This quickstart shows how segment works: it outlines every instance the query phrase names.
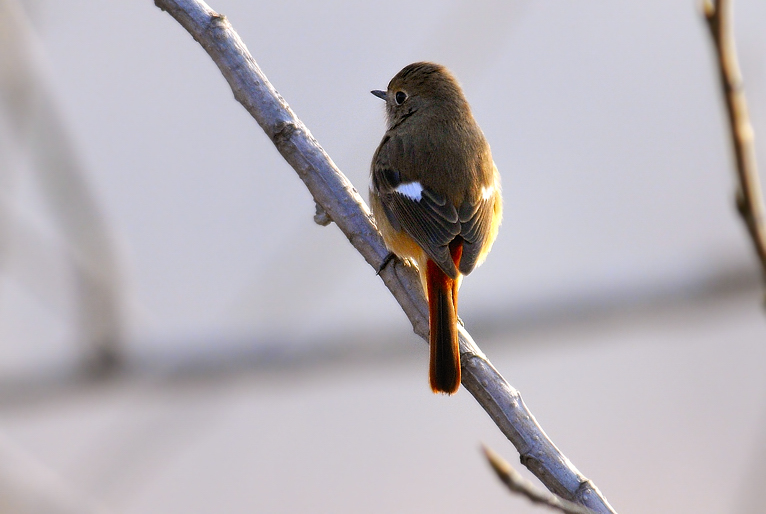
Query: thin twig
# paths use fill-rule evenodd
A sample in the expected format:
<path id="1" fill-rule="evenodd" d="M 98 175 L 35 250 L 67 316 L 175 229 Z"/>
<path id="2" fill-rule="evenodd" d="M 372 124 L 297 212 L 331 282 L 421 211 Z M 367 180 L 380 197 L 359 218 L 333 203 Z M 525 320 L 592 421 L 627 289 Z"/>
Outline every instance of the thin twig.
<path id="1" fill-rule="evenodd" d="M 559 497 L 549 492 L 538 489 L 529 481 L 525 479 L 498 454 L 488 447 L 484 446 L 482 448 L 485 456 L 498 477 L 507 487 L 511 492 L 522 495 L 529 499 L 533 503 L 545 505 L 568 514 L 593 514 L 593 511 L 583 506 Z"/>
<path id="2" fill-rule="evenodd" d="M 761 265 L 764 280 L 766 284 L 766 219 L 756 159 L 754 140 L 754 132 L 749 119 L 741 72 L 739 66 L 733 34 L 732 11 L 732 0 L 707 0 L 704 5 L 704 13 L 715 46 L 719 76 L 728 116 L 732 145 L 735 157 L 737 174 L 739 184 L 736 196 L 736 205 L 749 233 Z"/>
<path id="3" fill-rule="evenodd" d="M 257 121 L 289 164 L 293 167 L 318 203 L 370 265 L 377 270 L 389 254 L 375 226 L 367 206 L 358 193 L 266 78 L 227 19 L 199 0 L 155 0 L 155 4 L 176 19 L 209 54 L 231 86 L 235 97 Z M 585 505 L 598 513 L 614 513 L 613 509 L 595 486 L 577 470 L 549 439 L 525 405 L 519 392 L 507 383 L 487 359 L 463 327 L 459 327 L 464 386 L 475 398 L 519 451 L 522 462 L 552 491 L 565 498 Z M 416 334 L 427 340 L 428 328 L 428 309 L 422 293 L 419 278 L 412 267 L 395 259 L 380 271 L 380 276 L 408 317 Z"/>

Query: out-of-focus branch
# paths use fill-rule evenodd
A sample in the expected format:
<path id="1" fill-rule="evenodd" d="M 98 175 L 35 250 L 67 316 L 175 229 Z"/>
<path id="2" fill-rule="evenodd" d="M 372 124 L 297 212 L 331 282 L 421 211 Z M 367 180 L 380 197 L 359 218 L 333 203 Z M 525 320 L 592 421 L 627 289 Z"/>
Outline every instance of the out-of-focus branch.
<path id="1" fill-rule="evenodd" d="M 270 83 L 227 20 L 200 0 L 155 0 L 155 4 L 175 18 L 209 54 L 231 86 L 235 97 L 256 120 L 306 185 L 317 203 L 373 268 L 377 269 L 389 254 L 373 222 L 368 208 L 358 193 Z M 463 328 L 459 326 L 461 358 L 463 365 L 463 385 L 478 401 L 518 450 L 522 461 L 550 490 L 563 497 L 582 504 L 599 513 L 614 513 L 613 509 L 593 484 L 579 472 L 548 438 L 522 400 L 520 393 L 507 383 L 487 359 Z M 426 340 L 428 331 L 428 309 L 422 293 L 419 279 L 413 268 L 395 259 L 380 272 L 380 276 L 408 317 L 416 333 Z"/>
<path id="2" fill-rule="evenodd" d="M 3 37 L 0 47 L 0 109 L 15 140 L 13 147 L 27 150 L 32 170 L 39 175 L 41 191 L 58 227 L 64 235 L 66 256 L 75 278 L 80 336 L 87 342 L 86 371 L 100 374 L 112 369 L 120 359 L 122 327 L 118 265 L 111 238 L 100 208 L 93 195 L 66 129 L 44 80 L 42 50 L 23 8 L 17 0 L 0 0 L 0 33 Z M 13 227 L 2 227 L 8 229 L 0 233 L 0 255 L 12 245 L 33 254 L 20 259 L 27 268 L 13 270 L 29 289 L 43 297 L 51 296 L 50 284 L 40 278 L 41 270 L 28 265 L 46 257 L 49 250 L 43 246 L 31 244 L 35 239 L 33 235 L 23 234 L 25 241 L 10 240 L 14 233 Z M 8 225 L 13 223 L 12 216 L 5 216 L 2 221 Z"/>
<path id="3" fill-rule="evenodd" d="M 540 490 L 534 486 L 531 482 L 525 479 L 498 454 L 486 446 L 483 446 L 483 451 L 488 461 L 498 477 L 507 487 L 511 492 L 524 496 L 534 503 L 548 506 L 568 514 L 593 514 L 593 511 L 579 504 L 565 500 L 549 492 Z"/>
<path id="4" fill-rule="evenodd" d="M 766 282 L 766 217 L 757 167 L 754 140 L 754 133 L 749 118 L 742 77 L 738 62 L 733 34 L 732 9 L 732 0 L 707 0 L 704 5 L 704 12 L 715 46 L 719 76 L 728 116 L 732 144 L 735 157 L 737 175 L 739 184 L 736 196 L 736 204 L 746 226 L 761 264 L 764 281 Z"/>

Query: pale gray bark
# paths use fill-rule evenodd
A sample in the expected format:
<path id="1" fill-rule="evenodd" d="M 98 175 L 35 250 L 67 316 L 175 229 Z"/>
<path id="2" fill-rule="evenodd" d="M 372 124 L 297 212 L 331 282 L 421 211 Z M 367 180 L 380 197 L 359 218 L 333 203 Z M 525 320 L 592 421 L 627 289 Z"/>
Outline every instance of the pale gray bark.
<path id="1" fill-rule="evenodd" d="M 558 496 L 548 492 L 537 489 L 531 482 L 525 479 L 503 459 L 496 453 L 488 447 L 483 448 L 486 457 L 499 479 L 503 482 L 510 491 L 528 498 L 533 503 L 547 506 L 568 514 L 592 514 L 593 511 L 579 504 L 563 499 Z"/>

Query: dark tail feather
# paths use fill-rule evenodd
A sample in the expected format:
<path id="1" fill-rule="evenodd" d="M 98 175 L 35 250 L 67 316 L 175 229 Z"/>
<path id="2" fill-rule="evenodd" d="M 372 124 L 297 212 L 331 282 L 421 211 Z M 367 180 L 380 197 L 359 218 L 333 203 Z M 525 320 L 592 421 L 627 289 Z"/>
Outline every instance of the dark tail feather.
<path id="1" fill-rule="evenodd" d="M 429 372 L 430 386 L 435 393 L 455 394 L 461 384 L 461 373 L 457 326 L 457 293 L 458 283 L 446 275 L 439 266 L 429 259 L 427 263 L 427 282 L 429 303 L 430 353 L 430 363 Z M 451 249 L 453 259 L 458 265 L 462 252 L 462 245 L 457 245 Z"/>
<path id="2" fill-rule="evenodd" d="M 429 377 L 431 389 L 436 393 L 440 392 L 448 394 L 453 394 L 458 390 L 461 378 L 456 324 L 457 320 L 453 302 L 453 280 L 446 275 L 433 261 L 427 260 L 427 279 L 429 303 L 430 353 Z"/>

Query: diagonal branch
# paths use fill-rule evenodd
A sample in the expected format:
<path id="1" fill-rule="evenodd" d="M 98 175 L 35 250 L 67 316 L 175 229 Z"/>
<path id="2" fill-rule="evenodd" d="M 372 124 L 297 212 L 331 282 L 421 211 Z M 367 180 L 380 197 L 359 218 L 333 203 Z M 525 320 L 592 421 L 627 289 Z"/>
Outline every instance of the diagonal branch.
<path id="1" fill-rule="evenodd" d="M 766 283 L 766 217 L 757 167 L 754 140 L 754 133 L 749 118 L 742 78 L 738 62 L 733 34 L 732 11 L 732 0 L 708 0 L 704 5 L 704 12 L 715 46 L 719 76 L 726 105 L 733 149 L 735 156 L 737 176 L 739 184 L 736 196 L 736 205 L 749 233 L 761 265 L 764 280 Z"/>
<path id="2" fill-rule="evenodd" d="M 489 463 L 498 477 L 506 486 L 511 492 L 524 496 L 532 502 L 536 504 L 544 505 L 568 514 L 592 514 L 593 511 L 576 503 L 565 500 L 551 493 L 539 490 L 529 481 L 525 479 L 498 454 L 488 447 L 483 446 L 483 451 Z"/>
<path id="3" fill-rule="evenodd" d="M 337 224 L 352 244 L 373 268 L 378 269 L 388 253 L 372 219 L 368 208 L 358 193 L 266 78 L 227 19 L 199 0 L 155 0 L 155 4 L 176 19 L 209 54 L 231 86 L 235 97 L 257 121 L 289 164 L 294 168 L 326 215 Z M 548 489 L 566 499 L 582 504 L 599 513 L 615 512 L 593 483 L 583 476 L 549 439 L 525 405 L 519 392 L 507 383 L 487 359 L 464 328 L 459 327 L 463 385 L 475 398 L 519 451 L 521 462 L 535 474 Z M 428 311 L 417 275 L 412 267 L 395 259 L 380 272 L 380 276 L 408 317 L 416 334 L 428 339 Z"/>

